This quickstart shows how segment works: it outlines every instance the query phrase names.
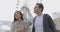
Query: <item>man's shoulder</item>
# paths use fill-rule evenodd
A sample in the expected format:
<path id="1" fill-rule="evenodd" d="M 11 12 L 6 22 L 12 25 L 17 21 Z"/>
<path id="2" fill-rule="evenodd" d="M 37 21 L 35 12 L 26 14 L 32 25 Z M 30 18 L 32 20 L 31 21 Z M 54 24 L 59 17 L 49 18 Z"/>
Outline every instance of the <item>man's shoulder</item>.
<path id="1" fill-rule="evenodd" d="M 43 17 L 47 16 L 45 17 L 50 17 L 49 14 L 43 14 Z M 32 19 L 36 19 L 37 16 L 36 16 Z"/>
<path id="2" fill-rule="evenodd" d="M 45 18 L 49 19 L 51 19 L 53 18 L 49 15 L 48 14 L 44 14 L 44 18 L 47 19 Z"/>
<path id="3" fill-rule="evenodd" d="M 44 14 L 44 16 L 49 17 L 51 16 L 48 14 Z"/>
<path id="4" fill-rule="evenodd" d="M 33 18 L 33 24 L 35 22 L 36 16 Z"/>
<path id="5" fill-rule="evenodd" d="M 46 16 L 50 16 L 48 14 L 44 14 Z"/>

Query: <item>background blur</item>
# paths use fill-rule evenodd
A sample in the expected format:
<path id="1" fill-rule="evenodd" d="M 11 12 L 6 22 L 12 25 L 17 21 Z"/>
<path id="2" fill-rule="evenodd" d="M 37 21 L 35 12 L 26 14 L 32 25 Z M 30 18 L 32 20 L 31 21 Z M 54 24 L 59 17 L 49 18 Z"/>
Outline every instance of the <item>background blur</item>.
<path id="1" fill-rule="evenodd" d="M 10 32 L 11 23 L 13 22 L 13 19 L 14 19 L 14 13 L 16 10 L 20 10 L 21 8 L 24 5 L 24 3 L 26 3 L 27 0 L 0 0 L 0 32 Z M 28 0 L 28 2 L 27 5 L 30 10 L 30 12 L 32 17 L 33 16 L 33 19 L 35 17 L 35 14 L 34 14 L 34 7 L 37 2 L 41 3 L 40 2 L 43 3 L 44 6 L 44 11 L 43 11 L 43 14 L 49 14 L 52 18 L 53 19 L 56 26 L 56 28 L 59 31 L 60 30 L 60 0 Z M 19 5 L 17 9 L 17 5 Z M 18 3 L 19 2 L 19 4 Z M 18 1 L 18 2 L 17 1 Z M 20 1 L 20 2 L 19 2 Z"/>

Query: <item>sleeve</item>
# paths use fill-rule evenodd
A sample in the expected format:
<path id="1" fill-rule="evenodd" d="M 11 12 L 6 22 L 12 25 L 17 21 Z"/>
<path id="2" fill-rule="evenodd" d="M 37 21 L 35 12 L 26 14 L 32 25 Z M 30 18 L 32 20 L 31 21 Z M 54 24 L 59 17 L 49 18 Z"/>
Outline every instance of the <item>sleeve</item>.
<path id="1" fill-rule="evenodd" d="M 31 26 L 32 24 L 32 22 L 30 21 L 28 21 L 29 25 L 27 26 Z"/>
<path id="2" fill-rule="evenodd" d="M 15 25 L 16 24 L 12 23 L 11 28 L 11 32 L 15 32 Z"/>
<path id="3" fill-rule="evenodd" d="M 48 14 L 47 17 L 48 15 L 49 27 L 51 28 L 52 32 L 57 32 L 56 29 L 55 25 L 52 19 Z"/>

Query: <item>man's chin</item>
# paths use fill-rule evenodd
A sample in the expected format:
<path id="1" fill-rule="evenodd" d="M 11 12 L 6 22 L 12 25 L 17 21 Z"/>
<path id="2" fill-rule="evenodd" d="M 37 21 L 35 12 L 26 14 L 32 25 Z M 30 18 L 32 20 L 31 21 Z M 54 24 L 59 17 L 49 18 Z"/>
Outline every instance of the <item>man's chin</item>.
<path id="1" fill-rule="evenodd" d="M 39 14 L 35 12 L 33 12 L 36 14 Z"/>

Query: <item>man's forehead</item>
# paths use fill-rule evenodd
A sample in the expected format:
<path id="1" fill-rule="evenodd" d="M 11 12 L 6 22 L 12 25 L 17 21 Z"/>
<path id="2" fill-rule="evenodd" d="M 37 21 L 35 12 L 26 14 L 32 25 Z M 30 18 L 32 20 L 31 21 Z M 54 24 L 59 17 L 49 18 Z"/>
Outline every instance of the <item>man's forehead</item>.
<path id="1" fill-rule="evenodd" d="M 40 5 L 35 5 L 35 7 L 38 7 Z"/>

